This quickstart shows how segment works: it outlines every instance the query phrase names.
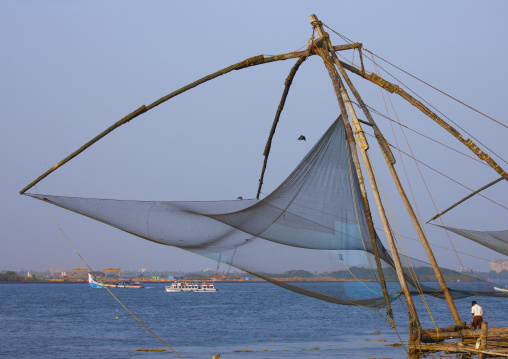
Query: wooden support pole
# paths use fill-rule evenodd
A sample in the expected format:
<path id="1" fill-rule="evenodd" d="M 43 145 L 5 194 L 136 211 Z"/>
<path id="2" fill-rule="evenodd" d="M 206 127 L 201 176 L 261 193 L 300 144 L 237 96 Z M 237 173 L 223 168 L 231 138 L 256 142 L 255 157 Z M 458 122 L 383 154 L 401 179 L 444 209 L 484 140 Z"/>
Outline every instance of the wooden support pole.
<path id="1" fill-rule="evenodd" d="M 307 57 L 301 56 L 291 70 L 285 82 L 285 86 L 272 126 L 265 148 L 263 155 L 265 156 L 264 161 L 260 178 L 259 183 L 256 199 L 259 199 L 260 194 L 263 183 L 264 176 L 271 147 L 272 140 L 282 111 L 284 107 L 286 99 L 294 77 L 301 64 L 305 61 Z"/>
<path id="2" fill-rule="evenodd" d="M 425 249 L 437 278 L 453 317 L 456 325 L 461 325 L 462 323 L 459 315 L 442 274 L 431 248 L 422 229 L 410 202 L 407 197 L 394 166 L 393 155 L 385 150 L 386 142 L 375 122 L 356 89 L 350 80 L 341 63 L 333 52 L 332 54 L 335 64 L 348 84 L 358 101 L 362 106 L 364 112 L 378 134 L 376 135 L 382 151 L 395 183 L 412 221 L 414 226 Z"/>
<path id="3" fill-rule="evenodd" d="M 336 69 L 333 65 L 333 61 L 328 52 L 328 44 L 325 48 L 321 47 L 317 48 L 318 53 L 322 58 L 332 80 L 332 82 L 341 112 L 342 119 L 346 128 L 353 158 L 360 186 L 363 201 L 365 205 L 367 221 L 372 221 L 369 208 L 363 179 L 357 154 L 354 138 L 351 133 L 345 104 L 341 94 L 345 90 L 343 84 L 341 87 L 341 81 Z M 418 334 L 417 338 L 410 338 L 410 339 L 419 341 L 419 334 L 421 328 L 416 310 L 408 287 L 404 275 L 403 270 L 388 223 L 373 176 L 370 183 L 374 183 L 373 192 L 375 193 L 376 201 L 387 237 L 389 237 L 389 242 L 396 270 L 410 313 L 410 321 L 416 326 Z M 309 17 L 318 36 L 328 38 L 328 34 L 323 31 L 321 23 L 314 14 Z M 364 150 L 369 147 L 363 135 L 360 145 Z M 355 124 L 356 129 L 359 124 Z M 370 178 L 372 173 L 368 173 Z M 368 166 L 370 163 L 367 158 Z"/>

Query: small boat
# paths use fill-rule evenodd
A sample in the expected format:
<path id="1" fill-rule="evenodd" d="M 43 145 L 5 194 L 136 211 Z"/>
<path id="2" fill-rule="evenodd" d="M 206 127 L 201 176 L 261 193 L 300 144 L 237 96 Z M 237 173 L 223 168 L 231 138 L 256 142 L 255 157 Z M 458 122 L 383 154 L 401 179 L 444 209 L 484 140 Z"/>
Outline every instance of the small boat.
<path id="1" fill-rule="evenodd" d="M 494 286 L 494 290 L 500 292 L 508 292 L 508 287 L 506 286 Z"/>
<path id="2" fill-rule="evenodd" d="M 142 283 L 138 282 L 133 282 L 129 279 L 120 279 L 118 282 L 112 283 L 101 282 L 95 278 L 89 273 L 88 275 L 89 277 L 89 283 L 91 287 L 96 288 L 103 288 L 107 287 L 114 288 L 136 288 L 134 289 L 142 288 L 144 287 Z"/>
<path id="3" fill-rule="evenodd" d="M 178 281 L 173 282 L 170 286 L 165 286 L 165 291 L 168 292 L 218 292 L 214 285 L 214 283 L 205 282 L 201 283 L 196 282 Z"/>

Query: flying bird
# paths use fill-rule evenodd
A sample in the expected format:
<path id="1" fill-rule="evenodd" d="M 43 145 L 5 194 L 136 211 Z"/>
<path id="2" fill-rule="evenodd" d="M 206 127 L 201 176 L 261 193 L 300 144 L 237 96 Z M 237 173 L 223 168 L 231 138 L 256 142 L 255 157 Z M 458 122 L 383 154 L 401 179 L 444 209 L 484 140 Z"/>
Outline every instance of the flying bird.
<path id="1" fill-rule="evenodd" d="M 306 140 L 305 136 L 302 135 L 297 139 L 300 140 L 306 141 Z"/>

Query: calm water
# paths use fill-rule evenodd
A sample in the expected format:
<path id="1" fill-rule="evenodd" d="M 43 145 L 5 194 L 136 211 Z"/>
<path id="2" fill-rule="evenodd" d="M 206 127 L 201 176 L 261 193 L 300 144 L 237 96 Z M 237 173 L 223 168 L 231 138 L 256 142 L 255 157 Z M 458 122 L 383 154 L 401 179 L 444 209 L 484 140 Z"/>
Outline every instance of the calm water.
<path id="1" fill-rule="evenodd" d="M 223 359 L 298 358 L 408 358 L 403 348 L 385 345 L 398 342 L 397 335 L 376 311 L 357 307 L 331 304 L 290 292 L 268 283 L 217 283 L 218 293 L 165 293 L 163 284 L 152 284 L 147 288 L 136 290 L 114 289 L 114 294 L 155 333 L 185 358 L 211 358 L 215 354 L 221 354 Z M 105 289 L 91 289 L 88 284 L 1 284 L 0 289 L 0 356 L 12 358 L 113 358 L 117 357 L 160 358 L 178 358 L 174 353 L 145 352 L 135 351 L 139 348 L 163 348 L 162 344 L 127 313 Z M 508 326 L 507 304 L 508 298 L 481 298 L 482 304 L 493 326 Z M 426 297 L 437 325 L 442 327 L 454 324 L 444 301 Z M 407 340 L 407 316 L 399 301 L 394 303 L 397 329 L 403 339 Z M 470 308 L 471 298 L 455 301 L 463 320 L 471 321 Z M 433 324 L 421 300 L 415 296 L 423 328 L 432 328 Z M 253 352 L 233 352 L 249 349 Z M 318 283 L 324 286 L 334 284 Z"/>

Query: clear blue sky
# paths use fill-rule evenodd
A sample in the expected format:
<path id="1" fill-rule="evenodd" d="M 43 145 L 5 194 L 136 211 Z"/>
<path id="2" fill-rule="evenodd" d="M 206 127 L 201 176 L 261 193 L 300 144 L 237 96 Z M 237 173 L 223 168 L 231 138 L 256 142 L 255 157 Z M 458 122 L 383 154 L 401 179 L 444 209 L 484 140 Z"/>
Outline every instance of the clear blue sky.
<path id="1" fill-rule="evenodd" d="M 505 87 L 508 82 L 506 37 L 508 33 L 507 2 L 439 1 L 416 2 L 394 1 L 263 1 L 251 2 L 229 1 L 200 2 L 180 1 L 0 1 L 0 103 L 0 270 L 22 270 L 70 269 L 84 266 L 41 203 L 19 195 L 19 190 L 61 159 L 125 115 L 205 75 L 254 55 L 292 52 L 306 44 L 312 33 L 307 15 L 314 13 L 328 26 L 392 62 L 506 124 Z M 234 72 L 180 96 L 125 125 L 38 184 L 41 193 L 88 197 L 149 200 L 213 200 L 255 197 L 263 156 L 263 150 L 292 60 Z M 274 142 L 263 191 L 272 191 L 291 171 L 339 113 L 329 78 L 320 58 L 312 58 L 303 65 L 293 84 Z M 216 264 L 173 248 L 163 247 L 61 209 L 51 208 L 54 217 L 82 255 L 96 268 L 119 267 L 125 270 L 144 268 L 159 270 L 201 270 Z M 448 158 L 443 149 L 411 134 L 419 146 L 414 155 L 476 190 L 496 178 L 495 172 L 468 160 Z M 437 98 L 436 106 L 506 159 L 508 129 L 499 126 L 422 88 L 420 93 Z M 507 230 L 507 211 L 477 198 L 446 217 L 446 223 L 470 229 Z M 397 107 L 399 118 L 406 124 L 465 152 L 455 140 L 419 112 L 401 104 Z M 469 193 L 424 169 L 424 173 L 439 209 L 443 209 Z M 379 90 L 352 76 L 367 102 L 380 111 L 385 109 Z M 458 250 L 492 260 L 502 256 L 454 236 Z M 508 206 L 508 186 L 503 182 L 485 194 Z M 462 266 L 451 251 L 438 252 L 438 262 L 456 269 Z M 463 265 L 486 272 L 489 262 L 462 255 Z M 430 242 L 451 248 L 446 235 L 429 227 Z M 425 221 L 436 213 L 427 198 L 419 208 Z M 411 254 L 422 259 L 420 247 L 412 240 L 406 242 Z M 390 124 L 379 118 L 381 129 L 392 139 Z M 396 223 L 405 235 L 414 236 L 410 226 Z M 403 213 L 399 202 L 394 199 L 392 211 Z M 396 197 L 393 188 L 386 186 L 387 197 Z M 335 45 L 344 43 L 338 36 L 331 36 Z M 425 190 L 414 188 L 416 195 L 424 197 Z M 303 133 L 308 141 L 295 141 Z M 384 170 L 382 160 L 375 169 Z M 402 176 L 404 171 L 400 162 L 397 166 Z M 416 175 L 414 166 L 407 170 Z"/>

